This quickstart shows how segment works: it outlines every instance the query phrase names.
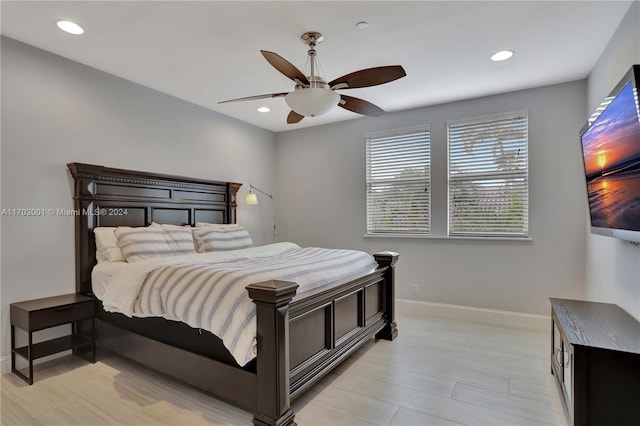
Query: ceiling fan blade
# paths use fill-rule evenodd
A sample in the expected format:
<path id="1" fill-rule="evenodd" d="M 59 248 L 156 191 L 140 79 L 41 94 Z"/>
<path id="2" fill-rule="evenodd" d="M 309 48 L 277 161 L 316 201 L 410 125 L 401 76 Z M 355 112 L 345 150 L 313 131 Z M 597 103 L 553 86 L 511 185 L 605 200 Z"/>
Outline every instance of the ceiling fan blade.
<path id="1" fill-rule="evenodd" d="M 341 99 L 338 105 L 339 106 L 350 111 L 361 114 L 373 117 L 378 117 L 384 115 L 385 111 L 373 104 L 367 101 L 357 98 L 345 95 L 341 95 Z"/>
<path id="2" fill-rule="evenodd" d="M 292 110 L 291 110 L 287 118 L 287 124 L 294 124 L 300 122 L 304 117 L 304 116 L 299 114 Z"/>
<path id="3" fill-rule="evenodd" d="M 281 93 L 276 93 L 260 95 L 238 98 L 227 100 L 221 101 L 217 103 L 219 104 L 233 102 L 244 101 L 260 99 L 271 98 L 281 97 L 285 96 L 290 92 L 283 92 Z"/>
<path id="4" fill-rule="evenodd" d="M 297 81 L 309 86 L 309 82 L 306 76 L 296 67 L 288 61 L 277 54 L 269 51 L 262 50 L 260 51 L 267 61 L 275 68 L 283 74 L 292 80 Z"/>
<path id="5" fill-rule="evenodd" d="M 328 83 L 329 86 L 333 89 L 338 89 L 355 88 L 368 87 L 387 83 L 406 76 L 406 73 L 402 66 L 398 65 L 391 66 L 384 66 L 365 69 L 354 72 L 338 78 Z"/>

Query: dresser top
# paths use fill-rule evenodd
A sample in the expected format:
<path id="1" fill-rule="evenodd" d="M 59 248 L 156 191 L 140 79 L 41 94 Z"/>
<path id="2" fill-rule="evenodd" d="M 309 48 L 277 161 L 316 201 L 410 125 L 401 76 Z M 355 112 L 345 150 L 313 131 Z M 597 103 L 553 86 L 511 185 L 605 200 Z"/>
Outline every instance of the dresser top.
<path id="1" fill-rule="evenodd" d="M 552 310 L 571 345 L 585 346 L 618 351 L 636 354 L 640 354 L 640 322 L 618 306 L 613 304 L 564 299 L 550 298 Z"/>

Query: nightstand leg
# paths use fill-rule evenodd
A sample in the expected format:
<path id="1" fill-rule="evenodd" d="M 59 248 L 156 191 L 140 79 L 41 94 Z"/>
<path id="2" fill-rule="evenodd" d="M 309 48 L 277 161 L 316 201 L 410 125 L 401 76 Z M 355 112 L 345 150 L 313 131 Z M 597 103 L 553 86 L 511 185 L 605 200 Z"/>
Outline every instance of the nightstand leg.
<path id="1" fill-rule="evenodd" d="M 16 368 L 15 335 L 15 326 L 11 324 L 11 346 L 12 350 L 11 357 L 11 371 L 19 377 L 30 385 L 34 384 L 33 383 L 33 365 L 31 360 L 29 363 L 29 367 L 30 371 L 28 377 Z M 29 345 L 27 354 L 30 359 L 31 353 L 30 349 L 32 342 L 31 337 L 31 333 L 29 333 Z"/>
<path id="2" fill-rule="evenodd" d="M 92 363 L 96 362 L 95 328 L 95 320 L 92 318 L 84 320 L 72 322 L 72 333 L 74 336 L 78 336 L 84 339 L 88 339 L 90 344 L 89 348 L 90 352 L 87 352 L 84 344 L 74 348 L 72 353 Z"/>
<path id="3" fill-rule="evenodd" d="M 11 324 L 11 371 L 14 372 L 16 371 L 15 354 L 15 326 Z"/>
<path id="4" fill-rule="evenodd" d="M 32 330 L 27 333 L 29 334 L 28 339 L 28 351 L 29 371 L 29 385 L 33 385 L 33 345 Z"/>

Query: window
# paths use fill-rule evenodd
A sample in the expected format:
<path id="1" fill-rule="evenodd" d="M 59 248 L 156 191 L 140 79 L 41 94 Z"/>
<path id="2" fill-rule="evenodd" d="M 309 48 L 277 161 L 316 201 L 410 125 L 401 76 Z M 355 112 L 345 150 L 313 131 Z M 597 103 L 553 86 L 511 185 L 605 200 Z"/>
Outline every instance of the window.
<path id="1" fill-rule="evenodd" d="M 449 164 L 448 165 L 449 185 L 448 220 L 448 235 L 453 236 L 465 236 L 528 237 L 528 115 L 526 111 L 502 115 L 447 123 Z"/>
<path id="2" fill-rule="evenodd" d="M 400 130 L 391 132 L 371 134 L 366 136 L 366 187 L 367 235 L 395 234 L 430 235 L 430 128 L 426 126 L 418 128 Z"/>

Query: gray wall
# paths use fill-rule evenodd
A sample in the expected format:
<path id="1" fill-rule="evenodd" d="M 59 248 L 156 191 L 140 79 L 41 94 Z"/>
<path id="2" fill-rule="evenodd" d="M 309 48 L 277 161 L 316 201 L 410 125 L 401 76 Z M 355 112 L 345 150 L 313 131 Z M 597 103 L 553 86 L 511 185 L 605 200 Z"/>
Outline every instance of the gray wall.
<path id="1" fill-rule="evenodd" d="M 278 134 L 277 146 L 277 184 L 280 192 L 278 203 L 282 237 L 300 244 L 352 248 L 368 251 L 391 250 L 399 252 L 397 296 L 401 298 L 547 315 L 549 311 L 548 296 L 584 298 L 586 195 L 582 180 L 582 169 L 578 133 L 583 123 L 586 98 L 585 80 L 386 115 L 378 119 L 367 118 Z M 434 235 L 446 235 L 447 169 L 445 121 L 511 111 L 529 109 L 530 191 L 530 241 L 475 241 L 440 238 L 425 239 L 365 238 L 365 180 L 364 133 L 412 126 L 430 122 L 432 134 L 432 226 Z M 419 293 L 412 296 L 411 287 L 416 285 Z"/>
<path id="2" fill-rule="evenodd" d="M 589 234 L 587 238 L 587 296 L 592 300 L 618 304 L 640 321 L 640 247 L 634 246 L 627 242 L 608 237 Z M 588 115 L 595 109 L 633 64 L 640 64 L 640 2 L 636 1 L 631 7 L 588 78 L 588 94 L 587 113 L 584 118 L 585 123 Z"/>
<path id="3" fill-rule="evenodd" d="M 66 169 L 66 162 L 79 162 L 219 180 L 230 180 L 247 184 L 250 178 L 255 185 L 274 188 L 275 137 L 272 133 L 21 43 L 2 37 L 1 150 L 1 207 L 5 209 L 18 208 L 73 208 L 72 181 Z M 9 353 L 9 302 L 74 292 L 74 217 L 2 217 L 1 245 L 1 294 L 2 356 L 4 362 Z M 249 207 L 240 202 L 237 221 L 248 227 L 257 245 L 271 241 L 271 206 L 266 203 Z M 240 199 L 248 191 L 243 186 Z"/>

